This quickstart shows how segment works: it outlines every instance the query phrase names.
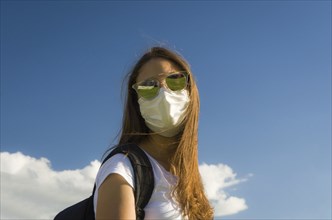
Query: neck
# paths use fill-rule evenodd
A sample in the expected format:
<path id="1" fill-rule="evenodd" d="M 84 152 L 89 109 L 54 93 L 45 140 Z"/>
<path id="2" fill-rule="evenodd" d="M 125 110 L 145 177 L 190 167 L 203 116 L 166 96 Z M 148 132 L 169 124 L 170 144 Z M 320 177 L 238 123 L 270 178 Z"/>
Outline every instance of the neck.
<path id="1" fill-rule="evenodd" d="M 155 134 L 151 134 L 145 139 L 140 143 L 140 147 L 142 148 L 161 164 L 165 169 L 169 171 L 170 169 L 170 160 L 173 156 L 176 149 L 178 145 L 177 138 L 171 137 L 172 138 L 165 137 Z"/>

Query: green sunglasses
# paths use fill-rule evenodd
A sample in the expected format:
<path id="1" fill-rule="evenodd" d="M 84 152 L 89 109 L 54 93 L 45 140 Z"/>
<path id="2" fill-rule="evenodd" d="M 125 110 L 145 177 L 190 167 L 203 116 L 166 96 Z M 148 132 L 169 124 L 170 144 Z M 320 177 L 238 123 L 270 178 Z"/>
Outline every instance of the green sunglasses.
<path id="1" fill-rule="evenodd" d="M 155 97 L 159 94 L 159 92 L 161 85 L 160 80 L 159 80 L 151 78 L 134 84 L 132 87 L 136 91 L 140 98 L 141 97 L 142 97 L 146 99 L 151 99 Z M 166 84 L 167 88 L 173 91 L 178 91 L 182 90 L 186 88 L 188 83 L 189 75 L 188 73 L 184 71 L 179 71 L 181 72 L 174 72 L 168 75 L 164 78 L 161 80 L 164 80 Z"/>

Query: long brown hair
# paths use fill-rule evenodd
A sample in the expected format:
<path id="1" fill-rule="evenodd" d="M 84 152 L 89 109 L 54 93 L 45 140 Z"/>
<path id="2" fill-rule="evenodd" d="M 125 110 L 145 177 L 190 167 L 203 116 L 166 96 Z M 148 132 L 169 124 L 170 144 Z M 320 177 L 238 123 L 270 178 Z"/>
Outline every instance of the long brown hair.
<path id="1" fill-rule="evenodd" d="M 178 137 L 178 145 L 171 159 L 171 172 L 178 177 L 178 181 L 173 190 L 173 194 L 181 207 L 183 214 L 191 219 L 200 219 L 205 220 L 213 218 L 213 210 L 205 194 L 199 170 L 198 161 L 198 129 L 199 105 L 199 96 L 197 88 L 188 63 L 177 53 L 163 47 L 152 47 L 139 59 L 128 75 L 128 79 L 125 108 L 124 111 L 122 129 L 120 135 L 119 144 L 130 143 L 138 143 L 149 135 L 149 130 L 144 121 L 141 115 L 137 101 L 138 97 L 132 86 L 136 81 L 140 68 L 148 61 L 153 58 L 163 58 L 172 62 L 182 69 L 189 73 L 189 82 L 188 89 L 190 97 L 190 102 L 187 111 L 187 115 L 184 121 L 184 129 Z"/>

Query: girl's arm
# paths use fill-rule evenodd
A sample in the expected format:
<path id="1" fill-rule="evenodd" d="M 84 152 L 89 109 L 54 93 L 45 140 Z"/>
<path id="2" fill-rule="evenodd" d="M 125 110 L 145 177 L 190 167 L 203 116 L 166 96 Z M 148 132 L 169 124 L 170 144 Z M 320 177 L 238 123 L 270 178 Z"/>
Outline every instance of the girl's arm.
<path id="1" fill-rule="evenodd" d="M 117 174 L 111 174 L 104 181 L 99 188 L 98 193 L 98 197 L 96 211 L 96 220 L 107 219 L 111 220 L 112 219 L 119 220 L 121 219 L 132 220 L 136 219 L 135 206 L 135 201 L 134 196 L 133 189 L 121 175 Z"/>

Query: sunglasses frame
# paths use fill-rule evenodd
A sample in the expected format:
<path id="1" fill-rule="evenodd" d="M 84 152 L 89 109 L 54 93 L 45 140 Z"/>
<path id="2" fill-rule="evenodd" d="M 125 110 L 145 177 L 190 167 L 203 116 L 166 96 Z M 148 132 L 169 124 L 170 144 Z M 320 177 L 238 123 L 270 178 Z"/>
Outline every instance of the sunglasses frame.
<path id="1" fill-rule="evenodd" d="M 149 78 L 142 81 L 136 83 L 132 85 L 132 87 L 136 92 L 138 96 L 140 96 L 138 92 L 138 88 L 139 84 L 144 82 L 148 80 L 154 80 L 158 82 L 158 86 L 159 88 L 157 94 L 156 92 L 156 96 L 152 97 L 152 98 L 156 97 L 159 93 L 159 91 L 161 87 L 162 84 L 164 84 L 166 88 L 172 91 L 168 86 L 167 83 L 163 83 L 167 80 L 165 79 L 171 75 L 172 75 L 180 73 L 184 73 L 184 75 L 186 78 L 186 84 L 184 88 L 180 90 L 186 89 L 189 83 L 189 78 L 190 74 L 186 71 L 176 71 L 174 72 L 168 73 L 168 74 L 160 79 L 158 79 L 154 77 Z"/>

